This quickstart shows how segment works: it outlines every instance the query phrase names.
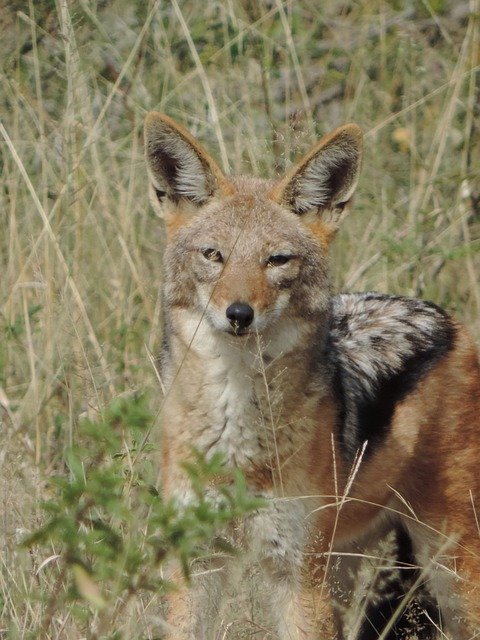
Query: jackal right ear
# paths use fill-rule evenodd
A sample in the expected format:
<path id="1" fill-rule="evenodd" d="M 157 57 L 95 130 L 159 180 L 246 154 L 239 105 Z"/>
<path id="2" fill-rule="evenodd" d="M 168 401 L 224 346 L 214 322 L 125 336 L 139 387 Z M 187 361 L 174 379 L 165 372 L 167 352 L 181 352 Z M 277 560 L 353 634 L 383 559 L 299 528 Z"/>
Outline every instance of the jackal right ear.
<path id="1" fill-rule="evenodd" d="M 333 213 L 329 217 L 334 227 L 337 218 L 352 196 L 357 185 L 360 170 L 362 151 L 362 132 L 356 124 L 346 124 L 320 140 L 300 162 L 295 165 L 275 187 L 271 196 L 276 201 L 286 206 L 300 216 L 310 211 L 321 212 L 328 210 Z"/>
<path id="2" fill-rule="evenodd" d="M 144 133 L 146 158 L 151 182 L 151 200 L 156 211 L 163 217 L 169 217 L 180 200 L 190 202 L 195 208 L 203 204 L 219 190 L 226 191 L 227 182 L 221 170 L 215 162 L 198 144 L 190 133 L 166 115 L 151 111 L 146 117 Z"/>

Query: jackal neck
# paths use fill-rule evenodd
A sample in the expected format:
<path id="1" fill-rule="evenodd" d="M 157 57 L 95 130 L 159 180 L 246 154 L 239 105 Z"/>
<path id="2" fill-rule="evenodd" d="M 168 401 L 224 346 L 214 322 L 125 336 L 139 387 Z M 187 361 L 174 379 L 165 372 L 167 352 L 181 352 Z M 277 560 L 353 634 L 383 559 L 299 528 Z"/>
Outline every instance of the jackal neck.
<path id="1" fill-rule="evenodd" d="M 328 324 L 324 319 L 319 328 L 308 321 L 296 320 L 279 325 L 275 336 L 250 337 L 246 340 L 218 334 L 202 323 L 197 326 L 189 342 L 175 321 L 169 346 L 163 357 L 164 371 L 168 388 L 165 427 L 175 418 L 176 429 L 175 438 L 183 441 L 186 449 L 192 446 L 209 456 L 219 452 L 224 456 L 229 466 L 241 468 L 248 472 L 254 469 L 278 469 L 279 461 L 288 459 L 308 437 L 315 424 L 310 415 L 316 412 L 321 399 L 329 394 L 328 373 L 319 376 Z M 300 408 L 298 398 L 307 399 Z"/>

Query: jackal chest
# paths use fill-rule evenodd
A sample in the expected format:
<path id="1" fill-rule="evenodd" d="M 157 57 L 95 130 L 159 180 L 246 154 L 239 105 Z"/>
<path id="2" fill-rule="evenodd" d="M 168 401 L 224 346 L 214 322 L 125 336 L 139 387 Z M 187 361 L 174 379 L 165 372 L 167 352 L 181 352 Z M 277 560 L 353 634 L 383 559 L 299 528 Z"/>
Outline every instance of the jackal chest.
<path id="1" fill-rule="evenodd" d="M 252 367 L 246 366 L 242 359 L 235 360 L 231 359 L 226 363 L 222 361 L 212 363 L 204 373 L 196 403 L 192 410 L 193 427 L 190 432 L 194 439 L 192 444 L 203 452 L 209 457 L 216 453 L 221 453 L 229 465 L 242 468 L 260 464 L 270 464 L 278 452 L 278 446 L 285 450 L 285 414 L 281 388 L 281 384 L 268 382 L 266 376 Z"/>

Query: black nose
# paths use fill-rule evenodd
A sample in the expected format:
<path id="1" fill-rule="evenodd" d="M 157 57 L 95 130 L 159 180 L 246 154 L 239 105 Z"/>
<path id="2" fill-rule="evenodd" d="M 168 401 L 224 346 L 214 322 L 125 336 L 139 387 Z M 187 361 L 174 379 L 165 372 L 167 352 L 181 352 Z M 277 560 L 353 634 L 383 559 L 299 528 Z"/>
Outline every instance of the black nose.
<path id="1" fill-rule="evenodd" d="M 252 323 L 254 316 L 254 311 L 252 307 L 245 303 L 235 302 L 228 307 L 226 311 L 226 315 L 232 326 L 236 331 L 244 329 Z"/>

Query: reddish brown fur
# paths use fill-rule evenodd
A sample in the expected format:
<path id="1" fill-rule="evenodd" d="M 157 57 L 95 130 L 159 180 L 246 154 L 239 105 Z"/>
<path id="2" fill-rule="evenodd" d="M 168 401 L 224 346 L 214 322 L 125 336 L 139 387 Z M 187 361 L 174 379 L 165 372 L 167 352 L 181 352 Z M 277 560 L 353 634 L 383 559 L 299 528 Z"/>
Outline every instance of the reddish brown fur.
<path id="1" fill-rule="evenodd" d="M 314 221 L 307 223 L 307 228 L 309 228 L 311 232 L 318 240 L 324 249 L 328 250 L 336 234 L 337 228 L 332 225 L 328 225 L 321 221 Z"/>

